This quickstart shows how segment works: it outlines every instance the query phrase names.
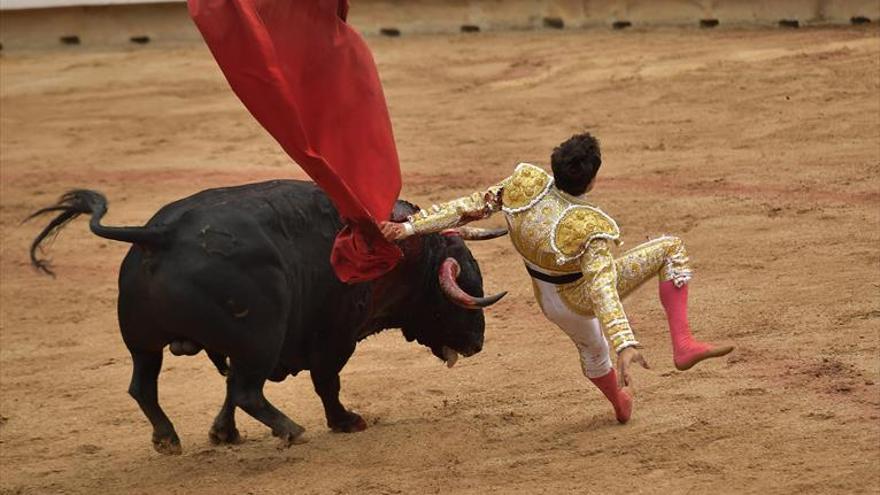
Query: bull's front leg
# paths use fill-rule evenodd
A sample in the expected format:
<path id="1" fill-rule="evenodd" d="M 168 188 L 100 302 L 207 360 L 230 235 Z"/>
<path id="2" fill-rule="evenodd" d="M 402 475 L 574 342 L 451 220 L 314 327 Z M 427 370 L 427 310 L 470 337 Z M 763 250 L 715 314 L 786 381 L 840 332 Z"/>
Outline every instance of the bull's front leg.
<path id="1" fill-rule="evenodd" d="M 361 416 L 354 412 L 346 409 L 339 400 L 340 382 L 339 373 L 341 366 L 337 369 L 311 369 L 311 376 L 314 387 L 321 399 L 324 407 L 328 426 L 332 431 L 348 433 L 363 431 L 367 428 L 367 424 Z"/>
<path id="2" fill-rule="evenodd" d="M 209 440 L 216 445 L 223 444 L 236 444 L 241 443 L 242 439 L 235 423 L 235 406 L 228 394 L 221 409 L 214 421 L 209 432 Z"/>

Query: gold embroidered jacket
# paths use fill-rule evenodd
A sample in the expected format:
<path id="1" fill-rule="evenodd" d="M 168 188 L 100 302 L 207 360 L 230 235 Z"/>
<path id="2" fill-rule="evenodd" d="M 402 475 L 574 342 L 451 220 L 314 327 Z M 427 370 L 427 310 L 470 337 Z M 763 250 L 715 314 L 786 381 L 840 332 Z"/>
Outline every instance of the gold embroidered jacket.
<path id="1" fill-rule="evenodd" d="M 509 228 L 510 238 L 520 255 L 535 268 L 551 275 L 562 275 L 581 271 L 585 277 L 575 282 L 557 286 L 558 295 L 572 311 L 587 316 L 596 316 L 614 348 L 618 351 L 637 343 L 621 303 L 617 288 L 617 271 L 611 248 L 619 239 L 619 229 L 614 220 L 600 210 L 553 187 L 553 177 L 541 168 L 521 162 L 510 177 L 484 191 L 423 210 L 408 218 L 416 234 L 436 232 L 485 218 L 498 211 L 503 211 Z"/>

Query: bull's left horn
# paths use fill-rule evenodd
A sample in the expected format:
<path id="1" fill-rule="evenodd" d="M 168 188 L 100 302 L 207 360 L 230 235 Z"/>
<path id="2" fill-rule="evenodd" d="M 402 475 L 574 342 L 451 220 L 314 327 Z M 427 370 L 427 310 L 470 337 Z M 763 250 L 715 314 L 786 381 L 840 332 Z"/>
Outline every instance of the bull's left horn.
<path id="1" fill-rule="evenodd" d="M 472 296 L 464 291 L 457 283 L 457 278 L 460 272 L 460 264 L 453 258 L 449 257 L 444 260 L 439 270 L 439 281 L 441 289 L 446 297 L 452 302 L 457 305 L 469 309 L 478 309 L 488 307 L 502 299 L 507 293 L 506 291 L 491 296 L 483 297 Z"/>
<path id="2" fill-rule="evenodd" d="M 478 241 L 489 240 L 501 237 L 508 233 L 508 228 L 502 228 L 488 229 L 482 228 L 465 226 L 454 229 L 449 229 L 443 232 L 444 235 L 458 235 L 462 237 L 462 239 L 469 241 Z"/>

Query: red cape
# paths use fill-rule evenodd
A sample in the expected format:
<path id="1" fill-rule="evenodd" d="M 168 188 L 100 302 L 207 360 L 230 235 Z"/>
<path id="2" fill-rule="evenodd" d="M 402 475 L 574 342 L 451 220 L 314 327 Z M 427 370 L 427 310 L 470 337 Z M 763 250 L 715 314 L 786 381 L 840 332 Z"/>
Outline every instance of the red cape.
<path id="1" fill-rule="evenodd" d="M 347 225 L 336 238 L 330 260 L 338 277 L 345 282 L 359 282 L 376 278 L 393 268 L 402 255 L 398 247 L 383 238 L 377 228 L 377 221 L 388 220 L 401 186 L 399 163 L 384 95 L 372 55 L 360 35 L 345 22 L 348 9 L 348 0 L 188 0 L 189 12 L 233 90 L 252 114 L 283 148 L 330 197 Z"/>

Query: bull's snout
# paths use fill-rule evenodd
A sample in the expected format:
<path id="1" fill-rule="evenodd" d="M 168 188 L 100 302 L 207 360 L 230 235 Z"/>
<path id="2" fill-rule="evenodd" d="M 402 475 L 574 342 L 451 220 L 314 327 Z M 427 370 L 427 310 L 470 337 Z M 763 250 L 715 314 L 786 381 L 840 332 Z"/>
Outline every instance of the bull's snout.
<path id="1" fill-rule="evenodd" d="M 459 356 L 462 356 L 466 358 L 470 357 L 480 352 L 483 346 L 482 337 L 481 337 L 463 345 L 455 345 L 454 348 L 447 345 L 443 346 L 437 355 L 446 362 L 447 367 L 452 368 L 458 360 Z"/>
<path id="2" fill-rule="evenodd" d="M 481 352 L 483 345 L 481 340 L 480 342 L 474 343 L 468 346 L 468 348 L 460 352 L 462 356 L 466 357 L 470 357 L 480 352 Z"/>
<path id="3" fill-rule="evenodd" d="M 473 335 L 454 346 L 459 354 L 464 357 L 470 357 L 480 352 L 483 347 L 483 339 L 482 335 Z"/>

